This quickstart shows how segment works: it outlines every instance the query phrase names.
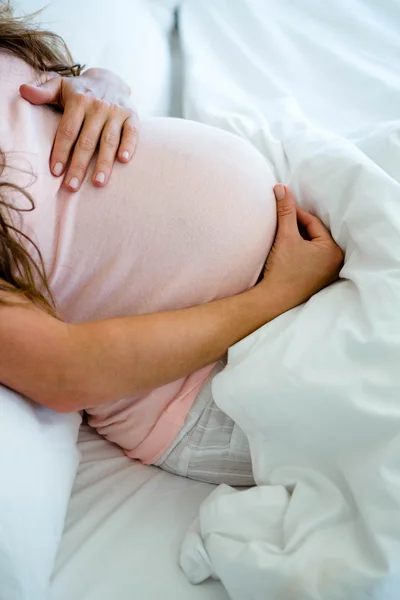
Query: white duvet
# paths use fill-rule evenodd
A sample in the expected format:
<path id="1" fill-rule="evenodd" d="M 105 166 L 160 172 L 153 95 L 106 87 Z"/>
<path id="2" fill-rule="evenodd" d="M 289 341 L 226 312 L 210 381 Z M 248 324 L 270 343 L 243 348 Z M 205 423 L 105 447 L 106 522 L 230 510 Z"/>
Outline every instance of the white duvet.
<path id="1" fill-rule="evenodd" d="M 268 15 L 260 10 L 265 4 L 255 0 L 233 15 L 227 1 L 217 0 L 208 5 L 188 1 L 181 18 L 185 49 L 188 53 L 186 114 L 230 129 L 250 138 L 274 165 L 279 179 L 289 183 L 302 205 L 320 215 L 344 250 L 346 258 L 340 281 L 315 296 L 310 302 L 285 314 L 230 349 L 228 368 L 215 378 L 213 390 L 217 404 L 241 426 L 249 438 L 258 487 L 242 492 L 221 485 L 203 502 L 198 518 L 186 536 L 182 547 L 181 567 L 194 584 L 211 577 L 219 578 L 234 600 L 397 600 L 400 596 L 400 126 L 399 33 L 399 4 L 385 1 L 378 8 L 366 1 L 321 3 L 306 1 L 268 2 Z M 307 53 L 312 39 L 326 58 L 324 72 L 317 58 L 313 77 L 320 83 L 312 91 L 281 62 L 281 78 L 276 78 L 268 64 L 278 38 L 285 51 L 285 62 L 311 60 Z M 324 77 L 340 69 L 344 94 L 330 98 Z M 333 34 L 343 22 L 349 32 L 354 23 L 354 41 Z M 202 32 L 207 33 L 208 44 L 203 53 L 195 49 Z M 240 85 L 252 70 L 260 76 L 256 82 Z M 217 74 L 207 86 L 206 74 L 212 72 Z M 314 32 L 307 38 L 307 25 Z M 256 41 L 262 41 L 258 55 Z"/>

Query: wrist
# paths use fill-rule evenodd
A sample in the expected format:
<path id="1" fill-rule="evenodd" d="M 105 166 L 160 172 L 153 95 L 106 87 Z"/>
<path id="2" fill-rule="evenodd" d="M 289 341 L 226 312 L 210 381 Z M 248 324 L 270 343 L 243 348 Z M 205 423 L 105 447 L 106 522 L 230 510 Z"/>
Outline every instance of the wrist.
<path id="1" fill-rule="evenodd" d="M 292 301 L 292 295 L 288 287 L 280 283 L 273 282 L 265 278 L 250 291 L 254 296 L 254 301 L 256 309 L 263 320 L 263 324 L 264 324 L 274 319 L 295 306 Z"/>
<path id="2" fill-rule="evenodd" d="M 217 301 L 213 303 L 218 311 L 218 339 L 224 352 L 231 346 L 277 317 L 291 308 L 287 303 L 285 296 L 280 290 L 275 288 L 267 282 L 262 282 L 251 289 L 232 297 Z"/>
<path id="3" fill-rule="evenodd" d="M 120 95 L 130 99 L 131 93 L 131 89 L 127 83 L 118 75 L 112 71 L 108 69 L 92 67 L 83 72 L 81 75 L 83 77 L 87 77 L 92 80 L 99 83 L 106 88 L 111 88 L 118 91 Z"/>

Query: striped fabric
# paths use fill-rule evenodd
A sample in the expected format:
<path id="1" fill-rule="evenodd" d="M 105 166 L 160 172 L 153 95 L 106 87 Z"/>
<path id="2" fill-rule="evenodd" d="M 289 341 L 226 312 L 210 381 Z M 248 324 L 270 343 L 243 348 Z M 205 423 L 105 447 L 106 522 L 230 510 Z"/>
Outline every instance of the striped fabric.
<path id="1" fill-rule="evenodd" d="M 251 486 L 255 484 L 253 474 L 249 445 L 245 435 L 232 419 L 218 408 L 213 399 L 211 386 L 213 377 L 225 367 L 225 361 L 220 361 L 215 367 L 197 397 L 187 418 L 183 429 L 168 450 L 156 463 L 159 467 L 168 472 L 200 481 L 215 484 L 224 483 L 233 486 Z"/>

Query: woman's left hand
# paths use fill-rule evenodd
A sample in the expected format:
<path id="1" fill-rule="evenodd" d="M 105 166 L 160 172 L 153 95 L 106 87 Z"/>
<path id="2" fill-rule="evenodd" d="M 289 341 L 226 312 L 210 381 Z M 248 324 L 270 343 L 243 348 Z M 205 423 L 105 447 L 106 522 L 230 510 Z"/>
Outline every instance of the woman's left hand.
<path id="1" fill-rule="evenodd" d="M 98 146 L 99 150 L 92 179 L 94 186 L 103 187 L 108 182 L 116 156 L 122 164 L 129 162 L 134 155 L 137 143 L 138 117 L 129 102 L 130 89 L 118 76 L 108 70 L 93 68 L 78 77 L 64 77 L 53 73 L 45 74 L 40 85 L 25 84 L 20 87 L 21 96 L 33 104 L 53 104 L 62 109 L 63 113 L 55 139 L 50 159 L 50 171 L 58 177 L 66 173 L 64 181 L 68 189 L 73 192 L 79 189 L 87 171 L 90 161 Z"/>

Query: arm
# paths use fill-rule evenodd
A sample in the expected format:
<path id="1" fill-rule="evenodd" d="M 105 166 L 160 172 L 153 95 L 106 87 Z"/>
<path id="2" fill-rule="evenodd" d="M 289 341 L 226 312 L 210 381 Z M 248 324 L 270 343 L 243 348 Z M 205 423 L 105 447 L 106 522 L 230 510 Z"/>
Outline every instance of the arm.
<path id="1" fill-rule="evenodd" d="M 97 146 L 99 150 L 92 179 L 94 185 L 101 187 L 107 185 L 116 156 L 121 163 L 128 163 L 134 155 L 137 141 L 138 118 L 130 103 L 130 89 L 122 79 L 109 70 L 93 68 L 88 70 L 78 77 L 67 77 L 51 74 L 42 74 L 42 84 L 25 84 L 20 87 L 21 96 L 33 104 L 52 104 L 61 109 L 63 113 L 56 136 L 50 159 L 50 168 L 54 176 L 65 175 L 64 183 L 71 193 L 77 191 L 81 185 Z"/>
<path id="2" fill-rule="evenodd" d="M 278 203 L 278 230 L 274 247 L 267 262 L 263 281 L 251 290 L 235 296 L 188 309 L 73 325 L 63 323 L 29 304 L 5 305 L 0 308 L 0 381 L 40 403 L 62 412 L 67 412 L 90 407 L 157 387 L 187 375 L 223 356 L 230 346 L 280 314 L 301 303 L 337 278 L 343 255 L 321 222 L 307 213 L 296 209 L 292 195 L 288 192 Z M 298 220 L 306 229 L 311 240 L 302 239 L 298 229 Z"/>
<path id="3" fill-rule="evenodd" d="M 61 322 L 32 305 L 4 306 L 0 308 L 0 333 L 3 343 L 0 349 L 0 381 L 40 403 L 64 413 L 93 406 L 155 388 L 189 374 L 223 356 L 229 347 L 285 310 L 285 300 L 259 287 L 239 295 L 188 309 L 71 325 Z"/>

